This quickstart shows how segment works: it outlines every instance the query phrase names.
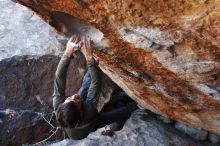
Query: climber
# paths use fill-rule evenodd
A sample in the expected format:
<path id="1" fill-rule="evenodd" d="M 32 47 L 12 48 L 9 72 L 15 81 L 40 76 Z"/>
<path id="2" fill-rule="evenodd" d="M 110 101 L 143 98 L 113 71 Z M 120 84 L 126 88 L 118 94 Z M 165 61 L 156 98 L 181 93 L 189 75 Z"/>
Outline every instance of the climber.
<path id="1" fill-rule="evenodd" d="M 66 49 L 59 63 L 57 68 L 54 86 L 53 103 L 54 108 L 56 115 L 57 120 L 61 127 L 65 127 L 64 128 L 70 138 L 75 139 L 82 139 L 88 136 L 89 133 L 96 130 L 96 129 L 107 125 L 113 122 L 126 120 L 130 115 L 133 110 L 136 109 L 136 104 L 129 104 L 109 113 L 110 112 L 102 113 L 97 113 L 97 103 L 99 99 L 101 88 L 101 84 L 99 71 L 98 65 L 93 57 L 92 50 L 89 39 L 86 37 L 81 38 L 78 36 L 74 36 L 68 41 Z M 88 73 L 91 77 L 91 86 L 86 80 L 83 84 L 79 92 L 79 94 L 75 94 L 66 98 L 65 93 L 65 88 L 66 74 L 70 60 L 74 52 L 78 51 L 76 50 L 81 50 L 85 57 L 87 62 L 88 69 Z M 86 90 L 85 85 L 89 86 Z"/>
<path id="2" fill-rule="evenodd" d="M 109 102 L 106 104 L 104 106 L 100 112 L 99 112 L 96 120 L 97 124 L 96 125 L 96 129 L 105 126 L 105 127 L 101 134 L 105 136 L 109 136 L 112 137 L 115 131 L 121 130 L 123 128 L 124 124 L 130 116 L 131 112 L 137 108 L 136 103 L 132 100 L 129 97 L 125 92 L 120 89 L 117 89 L 113 91 L 113 92 Z M 88 70 L 83 79 L 83 83 L 78 93 L 79 94 L 81 98 L 85 100 L 87 97 L 88 90 L 91 82 L 91 77 Z M 129 109 L 126 108 L 130 107 L 129 108 Z"/>

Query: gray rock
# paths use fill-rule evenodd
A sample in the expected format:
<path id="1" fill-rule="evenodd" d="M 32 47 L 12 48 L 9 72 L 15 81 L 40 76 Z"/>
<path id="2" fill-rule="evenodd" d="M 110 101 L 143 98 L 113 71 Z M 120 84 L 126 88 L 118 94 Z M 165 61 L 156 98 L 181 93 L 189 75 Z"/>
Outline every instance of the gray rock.
<path id="1" fill-rule="evenodd" d="M 208 137 L 209 140 L 213 143 L 219 143 L 220 139 L 220 135 L 219 135 L 209 132 Z"/>
<path id="2" fill-rule="evenodd" d="M 20 56 L 25 55 L 30 55 L 41 56 L 50 54 L 53 55 L 60 55 L 61 50 L 64 46 L 59 40 L 64 38 L 56 34 L 48 24 L 43 21 L 35 14 L 24 6 L 14 3 L 8 0 L 1 0 L 0 3 L 0 60 L 12 57 L 16 55 Z"/>
<path id="3" fill-rule="evenodd" d="M 175 127 L 177 129 L 189 135 L 195 139 L 198 140 L 206 140 L 207 138 L 208 132 L 202 129 L 197 129 L 184 124 L 179 122 L 176 122 Z"/>
<path id="4" fill-rule="evenodd" d="M 173 123 L 173 120 L 169 118 L 164 116 L 158 115 L 157 118 L 161 120 L 165 123 L 170 124 L 168 123 Z"/>
<path id="5" fill-rule="evenodd" d="M 205 146 L 210 145 L 210 143 L 204 142 L 200 142 L 196 141 L 190 137 L 175 129 L 172 125 L 166 124 L 162 122 L 155 117 L 157 116 L 151 113 L 147 113 L 143 110 L 138 110 L 134 112 L 121 131 L 116 132 L 114 136 L 112 138 L 108 137 L 100 136 L 102 129 L 98 129 L 98 130 L 92 133 L 86 138 L 82 140 L 74 140 L 66 139 L 57 143 L 51 144 L 48 146 L 67 146 L 71 145 L 78 146 L 92 146 L 90 145 L 99 146 L 172 146 L 201 146 Z"/>
<path id="6" fill-rule="evenodd" d="M 30 141 L 34 140 L 33 142 L 41 141 L 42 140 L 50 136 L 52 132 L 50 132 L 53 128 L 46 122 L 44 120 L 40 113 L 34 112 L 30 110 L 16 110 L 17 114 L 12 118 L 5 117 L 1 120 L 3 121 L 0 125 L 0 134 L 1 132 L 0 140 L 1 138 L 0 145 L 2 146 L 6 146 L 10 145 L 17 146 L 28 143 L 28 141 Z M 54 137 L 53 136 L 51 140 L 56 140 L 54 139 L 59 138 L 62 133 L 62 131 L 58 130 Z M 54 125 L 54 122 L 50 122 L 53 123 Z"/>

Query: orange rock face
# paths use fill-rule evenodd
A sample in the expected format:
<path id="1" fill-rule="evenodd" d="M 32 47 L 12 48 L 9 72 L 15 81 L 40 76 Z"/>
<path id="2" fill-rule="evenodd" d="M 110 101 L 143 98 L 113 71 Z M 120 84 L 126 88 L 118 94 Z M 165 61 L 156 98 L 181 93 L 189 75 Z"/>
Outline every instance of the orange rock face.
<path id="1" fill-rule="evenodd" d="M 95 55 L 100 58 L 100 69 L 105 73 L 143 107 L 157 113 L 185 123 L 194 127 L 201 128 L 220 134 L 220 31 L 220 0 L 203 0 L 197 1 L 193 0 L 189 1 L 181 0 L 159 0 L 83 0 L 85 1 L 74 0 L 13 0 L 30 8 L 38 14 L 48 23 L 56 29 L 59 33 L 68 37 L 72 34 L 89 35 L 91 38 L 95 47 Z"/>

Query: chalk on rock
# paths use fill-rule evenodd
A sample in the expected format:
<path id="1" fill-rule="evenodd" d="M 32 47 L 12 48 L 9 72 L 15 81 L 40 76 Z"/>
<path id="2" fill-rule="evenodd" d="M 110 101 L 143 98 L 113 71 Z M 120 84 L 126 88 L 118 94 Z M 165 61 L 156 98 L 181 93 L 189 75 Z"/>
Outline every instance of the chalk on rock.
<path id="1" fill-rule="evenodd" d="M 213 143 L 219 143 L 220 139 L 220 135 L 219 135 L 209 132 L 208 137 L 209 141 Z"/>
<path id="2" fill-rule="evenodd" d="M 196 128 L 194 128 L 179 122 L 178 121 L 175 125 L 175 128 L 187 134 L 197 140 L 206 140 L 207 138 L 208 132 L 202 129 L 201 130 Z"/>

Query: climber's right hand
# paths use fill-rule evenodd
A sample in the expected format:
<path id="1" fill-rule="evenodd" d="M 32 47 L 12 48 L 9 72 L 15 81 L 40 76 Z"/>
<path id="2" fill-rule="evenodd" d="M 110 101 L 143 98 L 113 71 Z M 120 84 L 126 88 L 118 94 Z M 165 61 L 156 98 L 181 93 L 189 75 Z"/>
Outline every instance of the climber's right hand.
<path id="1" fill-rule="evenodd" d="M 77 35 L 73 35 L 69 40 L 67 44 L 66 49 L 64 53 L 66 56 L 71 57 L 73 53 L 79 49 L 81 45 L 81 40 L 79 36 Z"/>

